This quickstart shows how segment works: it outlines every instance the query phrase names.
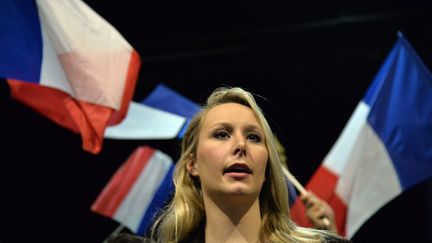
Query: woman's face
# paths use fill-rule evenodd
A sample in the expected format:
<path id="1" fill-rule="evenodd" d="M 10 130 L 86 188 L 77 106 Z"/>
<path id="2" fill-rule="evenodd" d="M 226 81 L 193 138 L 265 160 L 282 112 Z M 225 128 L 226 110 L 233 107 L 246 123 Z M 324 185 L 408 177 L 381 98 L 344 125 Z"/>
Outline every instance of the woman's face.
<path id="1" fill-rule="evenodd" d="M 265 144 L 264 133 L 251 109 L 245 106 L 235 103 L 222 104 L 210 109 L 202 121 L 202 124 L 195 159 L 188 164 L 188 169 L 191 174 L 200 178 L 201 186 L 204 197 L 211 197 L 226 198 L 227 195 L 236 196 L 240 195 L 251 196 L 254 198 L 258 198 L 263 183 L 265 179 L 265 172 L 268 159 L 268 152 Z"/>

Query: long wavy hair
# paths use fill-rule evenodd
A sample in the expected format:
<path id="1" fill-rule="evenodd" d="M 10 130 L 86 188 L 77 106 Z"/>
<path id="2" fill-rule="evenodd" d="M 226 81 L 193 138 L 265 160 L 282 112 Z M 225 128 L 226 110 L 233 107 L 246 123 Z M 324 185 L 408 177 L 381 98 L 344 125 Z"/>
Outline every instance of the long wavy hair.
<path id="1" fill-rule="evenodd" d="M 325 232 L 296 226 L 290 218 L 287 187 L 285 178 L 282 173 L 282 169 L 273 134 L 267 121 L 262 111 L 257 104 L 252 94 L 239 87 L 229 88 L 223 87 L 214 90 L 207 100 L 206 104 L 202 109 L 191 121 L 182 141 L 181 157 L 177 163 L 173 177 L 175 192 L 173 199 L 161 215 L 156 219 L 151 232 L 151 238 L 159 242 L 170 243 L 181 242 L 205 220 L 205 212 L 201 188 L 198 180 L 187 172 L 186 165 L 196 153 L 199 135 L 203 119 L 209 110 L 218 105 L 228 103 L 237 103 L 249 107 L 255 115 L 264 132 L 264 140 L 269 155 L 269 159 L 266 169 L 266 179 L 261 190 L 259 200 L 262 222 L 260 236 L 263 242 L 324 242 Z"/>

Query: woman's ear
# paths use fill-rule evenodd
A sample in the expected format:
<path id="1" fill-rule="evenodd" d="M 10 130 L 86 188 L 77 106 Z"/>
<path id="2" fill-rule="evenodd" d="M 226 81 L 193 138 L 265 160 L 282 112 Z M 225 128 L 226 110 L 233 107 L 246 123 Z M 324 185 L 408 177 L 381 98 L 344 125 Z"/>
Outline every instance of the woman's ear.
<path id="1" fill-rule="evenodd" d="M 186 165 L 186 168 L 189 174 L 193 176 L 198 176 L 197 165 L 194 157 L 191 153 L 191 156 L 189 156 L 189 160 Z"/>

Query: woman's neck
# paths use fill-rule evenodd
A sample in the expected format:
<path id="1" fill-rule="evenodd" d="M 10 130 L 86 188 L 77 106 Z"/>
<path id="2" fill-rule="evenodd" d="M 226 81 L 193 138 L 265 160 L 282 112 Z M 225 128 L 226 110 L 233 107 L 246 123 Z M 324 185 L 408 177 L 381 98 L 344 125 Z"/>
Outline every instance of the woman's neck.
<path id="1" fill-rule="evenodd" d="M 204 200 L 206 215 L 206 220 L 205 235 L 206 243 L 232 242 L 238 243 L 243 242 L 254 243 L 259 241 L 261 221 L 259 203 L 258 198 L 253 201 L 246 203 L 237 204 L 237 206 L 234 206 L 227 203 L 216 203 L 210 200 Z"/>

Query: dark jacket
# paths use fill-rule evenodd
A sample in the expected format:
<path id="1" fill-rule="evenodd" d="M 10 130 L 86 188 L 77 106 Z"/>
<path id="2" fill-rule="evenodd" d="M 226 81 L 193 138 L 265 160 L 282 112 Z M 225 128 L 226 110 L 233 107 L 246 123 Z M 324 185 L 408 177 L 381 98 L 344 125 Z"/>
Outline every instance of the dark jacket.
<path id="1" fill-rule="evenodd" d="M 188 236 L 187 239 L 184 240 L 180 243 L 205 243 L 205 233 L 204 224 L 202 224 Z M 328 235 L 327 239 L 326 239 L 328 243 L 352 243 L 351 241 L 343 238 L 339 238 L 335 236 L 329 235 Z"/>
<path id="2" fill-rule="evenodd" d="M 150 239 L 132 235 L 130 234 L 125 233 L 121 233 L 108 239 L 108 243 L 154 243 L 154 241 L 150 240 Z M 180 243 L 205 243 L 204 225 L 201 225 L 194 231 L 184 240 Z M 346 239 L 333 236 L 329 235 L 327 239 L 327 243 L 352 243 L 352 242 Z"/>

